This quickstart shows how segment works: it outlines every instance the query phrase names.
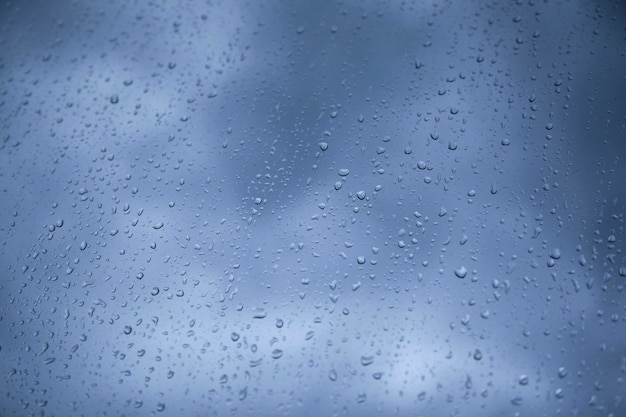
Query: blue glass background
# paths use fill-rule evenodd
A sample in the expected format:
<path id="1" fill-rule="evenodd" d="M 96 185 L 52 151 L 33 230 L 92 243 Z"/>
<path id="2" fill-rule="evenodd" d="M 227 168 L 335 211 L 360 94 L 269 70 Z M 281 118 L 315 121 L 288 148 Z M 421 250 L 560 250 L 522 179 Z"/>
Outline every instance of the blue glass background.
<path id="1" fill-rule="evenodd" d="M 0 11 L 0 300 L 0 414 L 10 416 L 260 415 L 308 416 L 621 416 L 626 415 L 626 256 L 624 252 L 626 93 L 626 7 L 622 1 L 263 1 L 35 1 L 3 2 Z"/>

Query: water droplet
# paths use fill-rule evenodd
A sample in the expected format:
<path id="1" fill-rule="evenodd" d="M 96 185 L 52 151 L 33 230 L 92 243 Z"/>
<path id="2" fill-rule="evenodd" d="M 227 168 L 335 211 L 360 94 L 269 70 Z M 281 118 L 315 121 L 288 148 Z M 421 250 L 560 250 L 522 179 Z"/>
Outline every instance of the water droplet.
<path id="1" fill-rule="evenodd" d="M 111 104 L 117 104 L 119 101 L 119 97 L 116 95 L 112 95 L 109 100 Z"/>
<path id="2" fill-rule="evenodd" d="M 349 175 L 350 171 L 347 169 L 343 168 L 344 169 L 340 169 L 338 172 L 339 175 L 344 177 Z"/>
<path id="3" fill-rule="evenodd" d="M 238 341 L 240 337 L 239 333 L 233 332 L 231 334 L 231 340 L 234 342 Z"/>
<path id="4" fill-rule="evenodd" d="M 322 151 L 326 151 L 328 148 L 328 143 L 324 142 L 320 142 L 319 144 L 320 148 Z"/>
<path id="5" fill-rule="evenodd" d="M 278 359 L 282 357 L 283 355 L 283 351 L 280 349 L 274 349 L 271 354 L 271 357 L 274 359 Z"/>
<path id="6" fill-rule="evenodd" d="M 332 368 L 329 372 L 328 376 L 331 381 L 335 382 L 337 379 L 337 372 L 333 369 Z"/>
<path id="7" fill-rule="evenodd" d="M 125 326 L 123 330 L 124 334 L 129 335 L 132 331 L 132 327 L 127 325 L 128 326 Z"/>
<path id="8" fill-rule="evenodd" d="M 523 374 L 519 377 L 518 381 L 519 385 L 525 386 L 528 385 L 529 381 L 529 377 L 527 375 Z"/>
<path id="9" fill-rule="evenodd" d="M 247 397 L 247 387 L 245 387 L 239 391 L 238 396 L 239 400 L 242 401 Z"/>
<path id="10" fill-rule="evenodd" d="M 374 357 L 372 356 L 361 356 L 360 362 L 362 366 L 367 366 L 371 365 L 374 361 Z"/>
<path id="11" fill-rule="evenodd" d="M 339 191 L 342 187 L 342 182 L 338 181 L 336 182 L 335 182 L 334 186 L 335 190 Z"/>
<path id="12" fill-rule="evenodd" d="M 459 278 L 465 278 L 467 274 L 467 271 L 466 267 L 462 266 L 460 266 L 454 270 L 455 275 Z"/>
<path id="13" fill-rule="evenodd" d="M 483 356 L 482 353 L 479 349 L 476 349 L 474 352 L 473 357 L 476 361 L 480 361 L 481 360 Z"/>
<path id="14" fill-rule="evenodd" d="M 254 309 L 253 318 L 258 319 L 262 319 L 266 317 L 267 315 L 266 311 L 262 308 L 258 308 L 258 307 Z"/>

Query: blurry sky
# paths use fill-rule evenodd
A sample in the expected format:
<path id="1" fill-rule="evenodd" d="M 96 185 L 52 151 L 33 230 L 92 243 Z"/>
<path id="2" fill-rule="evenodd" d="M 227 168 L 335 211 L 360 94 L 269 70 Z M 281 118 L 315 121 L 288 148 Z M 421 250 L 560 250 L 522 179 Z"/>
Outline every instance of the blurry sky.
<path id="1" fill-rule="evenodd" d="M 48 1 L 5 2 L 0 8 L 0 267 L 0 399 L 1 415 L 364 415 L 552 415 L 618 416 L 626 412 L 623 395 L 626 370 L 626 258 L 624 254 L 626 21 L 623 1 L 530 1 L 511 2 L 195 1 L 124 2 Z"/>

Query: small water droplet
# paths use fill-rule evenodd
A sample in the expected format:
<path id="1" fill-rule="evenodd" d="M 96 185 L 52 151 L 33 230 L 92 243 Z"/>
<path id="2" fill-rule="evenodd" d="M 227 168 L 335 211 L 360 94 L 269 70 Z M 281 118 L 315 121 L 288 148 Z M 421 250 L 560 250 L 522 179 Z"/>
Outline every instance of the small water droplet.
<path id="1" fill-rule="evenodd" d="M 454 270 L 455 275 L 459 278 L 465 278 L 467 274 L 467 271 L 466 267 L 462 266 L 460 266 Z"/>
<path id="2" fill-rule="evenodd" d="M 331 381 L 335 382 L 337 379 L 337 372 L 333 369 L 332 368 L 329 372 L 328 376 Z"/>
<path id="3" fill-rule="evenodd" d="M 557 260 L 560 259 L 561 255 L 560 249 L 556 248 L 555 248 L 549 253 L 550 258 Z"/>
<path id="4" fill-rule="evenodd" d="M 244 401 L 247 396 L 247 387 L 245 387 L 239 391 L 238 397 L 240 401 Z"/>
<path id="5" fill-rule="evenodd" d="M 371 365 L 374 361 L 374 357 L 372 356 L 361 356 L 360 362 L 362 366 L 367 366 Z"/>

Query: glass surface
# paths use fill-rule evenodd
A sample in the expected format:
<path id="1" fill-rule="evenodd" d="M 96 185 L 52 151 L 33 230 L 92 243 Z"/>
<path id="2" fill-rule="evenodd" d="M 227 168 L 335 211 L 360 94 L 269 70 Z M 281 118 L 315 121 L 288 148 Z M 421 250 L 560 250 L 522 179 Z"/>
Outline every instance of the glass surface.
<path id="1" fill-rule="evenodd" d="M 124 1 L 40 1 L 2 2 L 0 16 L 0 416 L 626 416 L 626 265 L 624 219 L 626 189 L 626 6 L 623 1 Z"/>

